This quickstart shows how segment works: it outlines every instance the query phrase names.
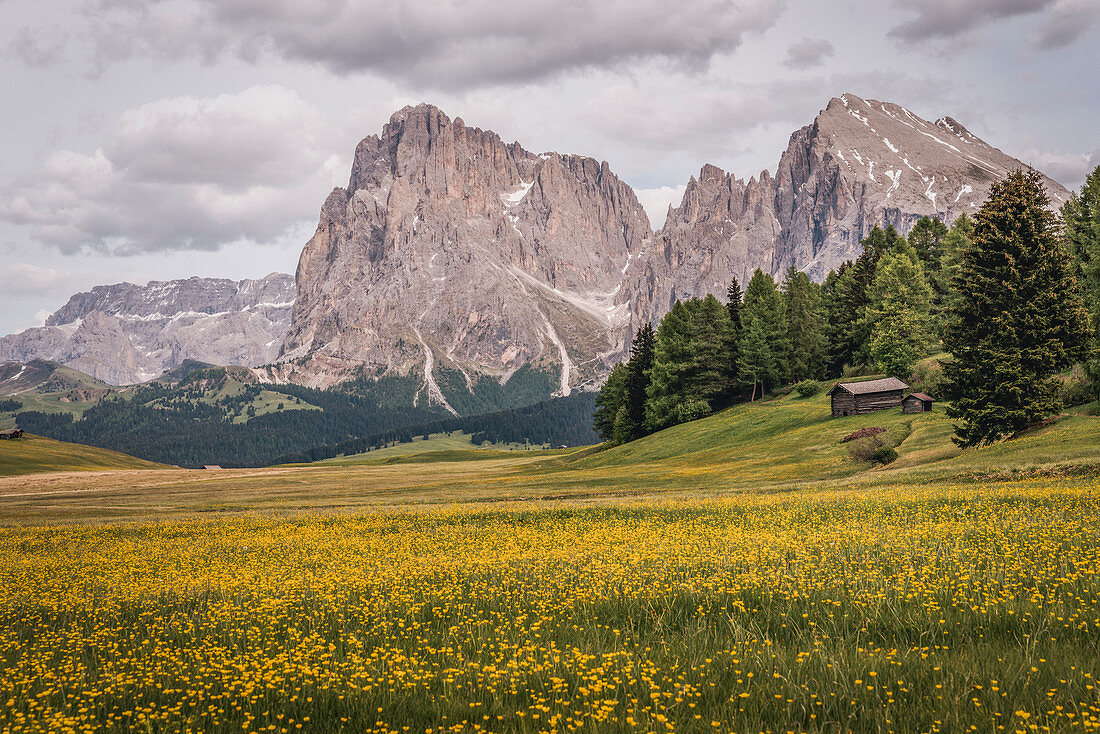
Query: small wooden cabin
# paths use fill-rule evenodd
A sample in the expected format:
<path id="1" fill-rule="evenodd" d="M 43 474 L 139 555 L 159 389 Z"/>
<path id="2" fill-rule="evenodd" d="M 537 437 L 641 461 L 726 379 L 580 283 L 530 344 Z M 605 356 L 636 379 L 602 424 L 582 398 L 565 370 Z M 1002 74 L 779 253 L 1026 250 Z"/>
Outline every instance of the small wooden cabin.
<path id="1" fill-rule="evenodd" d="M 838 383 L 830 392 L 833 418 L 867 413 L 896 407 L 902 404 L 902 394 L 909 386 L 900 380 L 891 377 L 875 380 L 847 383 Z"/>
<path id="2" fill-rule="evenodd" d="M 903 413 L 918 413 L 931 411 L 934 400 L 931 396 L 921 392 L 914 392 L 904 398 L 902 402 Z"/>
<path id="3" fill-rule="evenodd" d="M 21 438 L 25 432 L 21 429 L 17 428 L 12 428 L 10 429 L 6 429 L 0 430 L 0 440 L 7 440 Z"/>

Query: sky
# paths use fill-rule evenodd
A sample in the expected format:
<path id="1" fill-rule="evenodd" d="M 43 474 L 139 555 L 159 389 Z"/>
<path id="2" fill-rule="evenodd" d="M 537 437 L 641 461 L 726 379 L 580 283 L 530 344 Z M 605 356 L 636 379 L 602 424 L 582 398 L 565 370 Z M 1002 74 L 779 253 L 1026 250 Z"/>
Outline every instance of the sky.
<path id="1" fill-rule="evenodd" d="M 655 228 L 705 162 L 746 178 L 775 168 L 791 134 L 842 93 L 899 103 L 929 120 L 948 114 L 985 140 L 1075 190 L 1100 160 L 1100 42 L 1100 0 L 562 0 L 55 0 L 0 0 L 0 84 L 6 108 L 0 119 L 0 289 L 0 335 L 40 324 L 72 294 L 102 284 L 207 276 L 240 279 L 293 271 L 329 190 L 347 183 L 354 146 L 403 106 L 423 101 L 536 152 L 578 153 L 604 160 L 637 192 Z"/>

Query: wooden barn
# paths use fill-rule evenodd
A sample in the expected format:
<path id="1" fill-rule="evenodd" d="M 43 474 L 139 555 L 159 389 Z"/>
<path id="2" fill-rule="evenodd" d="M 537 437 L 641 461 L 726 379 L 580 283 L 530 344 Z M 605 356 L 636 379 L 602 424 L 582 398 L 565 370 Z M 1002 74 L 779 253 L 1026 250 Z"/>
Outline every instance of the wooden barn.
<path id="1" fill-rule="evenodd" d="M 22 429 L 16 428 L 6 429 L 0 430 L 0 440 L 16 439 L 22 437 L 24 433 Z"/>
<path id="2" fill-rule="evenodd" d="M 921 392 L 914 392 L 904 398 L 902 402 L 903 413 L 918 413 L 931 411 L 934 400 L 931 396 Z"/>
<path id="3" fill-rule="evenodd" d="M 833 417 L 838 417 L 862 414 L 892 408 L 901 405 L 904 390 L 909 389 L 907 384 L 893 377 L 875 380 L 847 383 L 838 383 L 830 392 Z"/>

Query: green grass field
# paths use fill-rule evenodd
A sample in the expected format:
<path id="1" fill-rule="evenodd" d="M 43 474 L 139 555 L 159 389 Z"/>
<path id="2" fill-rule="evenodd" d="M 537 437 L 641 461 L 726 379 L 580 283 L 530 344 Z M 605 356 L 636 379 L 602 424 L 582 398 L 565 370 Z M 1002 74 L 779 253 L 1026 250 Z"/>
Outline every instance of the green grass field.
<path id="1" fill-rule="evenodd" d="M 1100 727 L 1100 419 L 1078 410 L 1012 441 L 968 452 L 954 447 L 942 405 L 930 414 L 904 415 L 899 409 L 844 419 L 829 418 L 828 397 L 787 397 L 734 408 L 624 446 L 555 452 L 478 450 L 451 435 L 315 465 L 212 471 L 152 469 L 0 477 L 0 613 L 0 731 L 547 732 L 1085 732 Z M 899 439 L 897 461 L 884 467 L 853 460 L 841 438 L 868 425 L 886 428 Z"/>
<path id="2" fill-rule="evenodd" d="M 106 449 L 62 442 L 26 433 L 20 439 L 0 441 L 0 477 L 20 476 L 48 472 L 75 472 L 150 469 L 167 468 L 160 465 Z"/>

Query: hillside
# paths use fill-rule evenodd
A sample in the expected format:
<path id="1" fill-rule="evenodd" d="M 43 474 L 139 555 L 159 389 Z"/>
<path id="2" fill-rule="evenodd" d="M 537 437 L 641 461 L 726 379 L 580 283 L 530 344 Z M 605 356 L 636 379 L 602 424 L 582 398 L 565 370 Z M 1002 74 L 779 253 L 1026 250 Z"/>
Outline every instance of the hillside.
<path id="1" fill-rule="evenodd" d="M 1012 441 L 964 452 L 950 443 L 951 425 L 940 403 L 928 414 L 904 415 L 899 408 L 863 416 L 831 419 L 828 398 L 824 394 L 808 399 L 791 396 L 734 407 L 710 417 L 671 428 L 635 442 L 607 450 L 591 447 L 551 453 L 468 449 L 436 440 L 421 443 L 426 453 L 403 454 L 404 446 L 390 455 L 363 455 L 328 463 L 208 472 L 127 473 L 124 484 L 75 475 L 46 489 L 15 477 L 0 482 L 0 522 L 99 520 L 128 520 L 209 513 L 353 511 L 384 506 L 445 505 L 454 503 L 559 502 L 613 502 L 625 497 L 677 500 L 730 497 L 766 499 L 772 495 L 891 491 L 913 494 L 1022 477 L 1054 481 L 1063 475 L 1100 475 L 1100 417 L 1072 413 Z M 899 434 L 898 460 L 884 468 L 851 459 L 841 438 L 866 426 L 881 426 Z M 49 490 L 49 508 L 43 508 L 37 496 Z"/>
<path id="2" fill-rule="evenodd" d="M 31 434 L 26 434 L 19 439 L 0 441 L 0 477 L 5 477 L 50 472 L 126 470 L 133 469 L 158 469 L 167 467 L 111 450 L 59 441 Z"/>

